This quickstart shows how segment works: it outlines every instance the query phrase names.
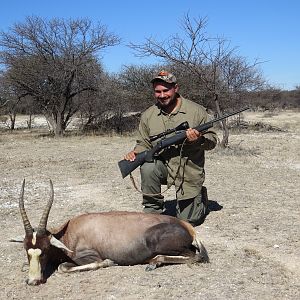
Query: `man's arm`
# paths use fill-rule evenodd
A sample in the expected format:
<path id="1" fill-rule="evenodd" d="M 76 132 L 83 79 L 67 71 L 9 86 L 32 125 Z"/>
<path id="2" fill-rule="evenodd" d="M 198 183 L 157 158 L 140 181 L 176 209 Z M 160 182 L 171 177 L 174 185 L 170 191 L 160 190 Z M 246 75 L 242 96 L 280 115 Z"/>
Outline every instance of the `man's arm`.
<path id="1" fill-rule="evenodd" d="M 147 120 L 146 120 L 144 115 L 142 114 L 138 129 L 138 134 L 135 147 L 134 146 L 134 151 L 135 153 L 139 153 L 152 148 L 152 145 L 150 141 L 149 132 L 149 128 L 147 124 Z"/>
<path id="2" fill-rule="evenodd" d="M 136 154 L 140 153 L 146 150 L 148 150 L 152 148 L 152 145 L 150 141 L 149 134 L 149 130 L 144 119 L 144 117 L 142 114 L 138 129 L 138 135 L 134 149 L 128 153 L 124 156 L 124 159 L 130 161 L 134 161 L 136 157 Z"/>

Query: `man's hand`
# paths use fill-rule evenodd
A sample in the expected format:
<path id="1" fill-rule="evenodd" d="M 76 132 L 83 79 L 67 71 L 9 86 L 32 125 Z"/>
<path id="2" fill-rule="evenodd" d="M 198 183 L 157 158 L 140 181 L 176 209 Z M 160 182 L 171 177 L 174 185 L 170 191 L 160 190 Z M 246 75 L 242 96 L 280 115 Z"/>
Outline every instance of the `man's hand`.
<path id="1" fill-rule="evenodd" d="M 130 161 L 134 161 L 136 157 L 136 153 L 137 154 L 134 150 L 132 151 L 131 151 L 123 157 L 125 158 L 123 159 Z"/>
<path id="2" fill-rule="evenodd" d="M 203 134 L 195 129 L 191 128 L 190 128 L 186 130 L 187 141 L 190 143 L 192 143 L 198 140 L 202 135 Z"/>

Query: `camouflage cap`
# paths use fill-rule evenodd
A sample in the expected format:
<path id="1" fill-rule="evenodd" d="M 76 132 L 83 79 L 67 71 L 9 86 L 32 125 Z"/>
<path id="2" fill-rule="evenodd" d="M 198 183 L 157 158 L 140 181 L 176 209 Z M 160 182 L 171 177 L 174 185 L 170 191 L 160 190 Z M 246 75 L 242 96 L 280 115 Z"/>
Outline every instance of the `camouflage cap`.
<path id="1" fill-rule="evenodd" d="M 168 83 L 172 83 L 176 84 L 177 83 L 177 79 L 176 78 L 173 74 L 166 71 L 160 71 L 157 76 L 156 76 L 151 80 L 151 84 L 152 83 L 156 81 L 163 81 Z"/>

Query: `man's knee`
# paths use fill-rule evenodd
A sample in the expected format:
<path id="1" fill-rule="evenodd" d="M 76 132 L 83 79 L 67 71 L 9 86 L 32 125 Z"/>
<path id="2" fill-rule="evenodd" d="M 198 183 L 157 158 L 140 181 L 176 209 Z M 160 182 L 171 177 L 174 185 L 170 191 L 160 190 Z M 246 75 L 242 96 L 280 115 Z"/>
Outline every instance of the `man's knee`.
<path id="1" fill-rule="evenodd" d="M 157 169 L 157 167 L 155 163 L 153 162 L 147 163 L 149 162 L 145 162 L 141 167 L 140 169 L 141 175 L 141 176 L 146 177 L 153 175 L 153 173 L 155 173 Z"/>
<path id="2" fill-rule="evenodd" d="M 162 213 L 164 206 L 164 198 L 161 194 L 161 186 L 166 179 L 166 175 L 164 171 L 165 167 L 161 161 L 155 161 L 152 163 L 144 163 L 141 167 L 141 185 L 143 193 L 143 201 L 142 203 L 144 207 L 144 212 L 151 213 Z"/>
<path id="3" fill-rule="evenodd" d="M 165 165 L 164 165 L 162 161 L 156 160 L 158 161 L 150 162 L 146 162 L 142 165 L 140 169 L 142 181 L 144 179 L 148 180 L 147 179 L 147 178 L 157 180 L 155 179 L 159 179 L 159 181 L 166 181 L 167 174 L 167 170 Z"/>

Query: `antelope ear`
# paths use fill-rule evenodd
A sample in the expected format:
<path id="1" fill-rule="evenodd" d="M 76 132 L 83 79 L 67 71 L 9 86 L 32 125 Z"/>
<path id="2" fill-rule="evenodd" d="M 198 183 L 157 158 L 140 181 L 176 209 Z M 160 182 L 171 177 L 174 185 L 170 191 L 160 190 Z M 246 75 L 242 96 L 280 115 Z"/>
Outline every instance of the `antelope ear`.
<path id="1" fill-rule="evenodd" d="M 63 249 L 69 252 L 73 252 L 73 251 L 69 249 L 61 242 L 52 235 L 51 234 L 50 243 L 50 244 L 54 246 L 55 247 L 62 249 Z"/>
<path id="2" fill-rule="evenodd" d="M 9 242 L 14 242 L 23 243 L 23 242 L 25 238 L 24 234 L 23 236 L 20 236 L 10 239 Z"/>

